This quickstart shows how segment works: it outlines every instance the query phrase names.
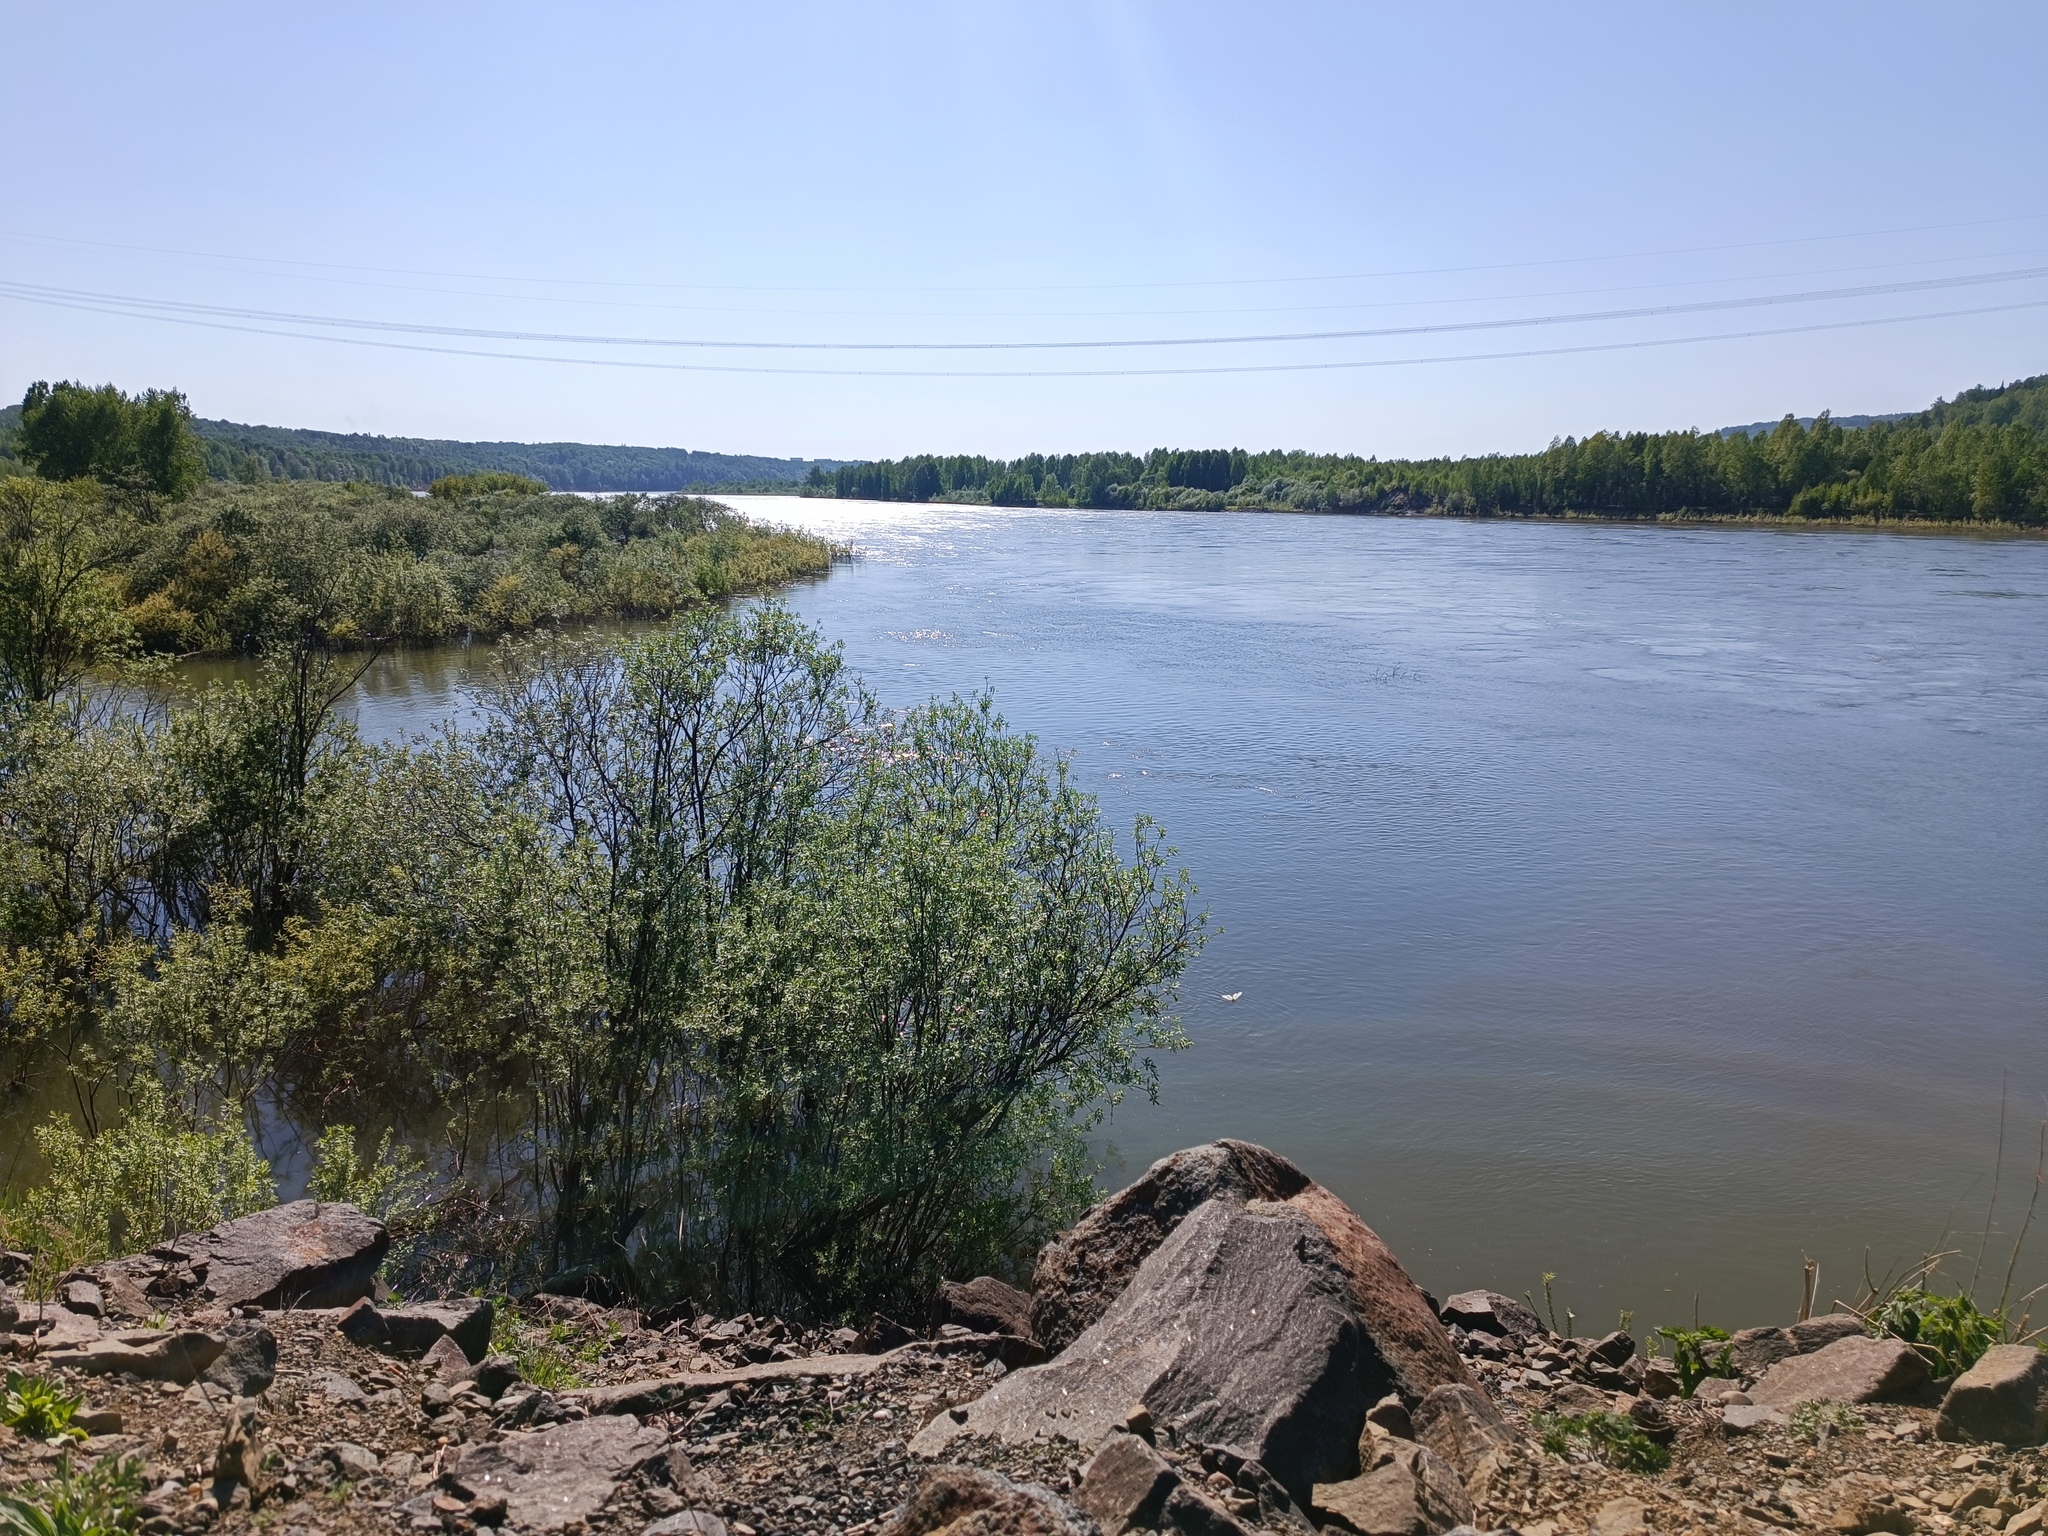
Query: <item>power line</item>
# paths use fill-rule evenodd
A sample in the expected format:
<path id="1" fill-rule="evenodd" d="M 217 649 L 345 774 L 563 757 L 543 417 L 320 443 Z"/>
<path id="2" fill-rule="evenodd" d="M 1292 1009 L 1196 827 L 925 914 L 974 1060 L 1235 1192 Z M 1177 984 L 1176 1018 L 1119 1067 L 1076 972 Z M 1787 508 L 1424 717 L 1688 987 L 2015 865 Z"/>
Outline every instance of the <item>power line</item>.
<path id="1" fill-rule="evenodd" d="M 2005 313 L 2048 307 L 2048 299 L 1972 308 L 1723 333 L 1472 354 L 1295 363 L 1146 368 L 994 370 L 814 368 L 680 363 L 620 358 L 588 358 L 501 352 L 380 340 L 327 333 L 292 332 L 170 314 L 155 314 L 0 291 L 0 296 L 46 306 L 211 329 L 388 350 L 495 360 L 692 373 L 819 377 L 997 379 L 1162 377 L 1333 371 L 1563 356 L 1815 333 Z"/>
<path id="2" fill-rule="evenodd" d="M 41 243 L 264 265 L 538 285 L 739 292 L 837 293 L 1129 291 L 1363 281 L 1394 277 L 1449 275 L 1736 251 L 1991 226 L 2048 219 L 2048 212 L 1972 220 L 1708 245 L 1505 262 L 1336 274 L 1078 284 L 882 285 L 789 285 L 682 283 L 605 279 L 538 277 L 311 261 L 159 247 L 49 235 L 30 231 L 0 230 L 0 236 Z"/>
<path id="3" fill-rule="evenodd" d="M 947 352 L 1099 351 L 1386 339 L 1679 316 L 1930 291 L 2048 278 L 2048 266 L 1999 272 L 1652 306 L 1391 327 L 1190 337 L 933 342 L 907 341 L 871 342 L 784 341 L 646 337 L 525 331 L 372 320 L 135 297 L 0 280 L 0 292 L 14 297 L 88 303 L 131 312 L 199 316 L 383 333 L 560 345 L 730 351 Z"/>

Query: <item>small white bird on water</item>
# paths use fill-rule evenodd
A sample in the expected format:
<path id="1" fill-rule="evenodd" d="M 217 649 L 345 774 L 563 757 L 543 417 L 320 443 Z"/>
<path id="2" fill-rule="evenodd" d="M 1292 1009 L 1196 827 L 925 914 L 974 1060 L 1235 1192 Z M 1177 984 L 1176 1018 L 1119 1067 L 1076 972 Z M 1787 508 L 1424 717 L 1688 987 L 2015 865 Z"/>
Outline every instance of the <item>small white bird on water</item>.
<path id="1" fill-rule="evenodd" d="M 1223 1001 L 1230 1002 L 1234 1002 L 1240 999 L 1243 995 L 1242 991 L 1221 995 Z"/>

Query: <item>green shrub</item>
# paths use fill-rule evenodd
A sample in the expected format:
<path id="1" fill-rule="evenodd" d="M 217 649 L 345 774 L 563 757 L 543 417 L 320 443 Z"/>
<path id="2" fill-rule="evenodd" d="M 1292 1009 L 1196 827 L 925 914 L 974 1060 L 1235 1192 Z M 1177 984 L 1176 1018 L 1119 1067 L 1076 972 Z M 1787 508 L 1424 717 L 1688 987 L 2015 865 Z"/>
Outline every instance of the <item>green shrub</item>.
<path id="1" fill-rule="evenodd" d="M 318 1201 L 349 1203 L 387 1223 L 422 1208 L 432 1178 L 424 1162 L 409 1147 L 394 1143 L 394 1134 L 389 1128 L 383 1133 L 374 1156 L 367 1163 L 358 1158 L 356 1130 L 346 1125 L 329 1126 L 315 1144 L 313 1172 L 307 1192 Z"/>
<path id="2" fill-rule="evenodd" d="M 222 1120 L 189 1127 L 171 1110 L 161 1085 L 147 1075 L 137 1077 L 124 1118 L 88 1139 L 69 1117 L 58 1112 L 34 1131 L 35 1141 L 50 1170 L 46 1183 L 27 1193 L 22 1204 L 31 1220 L 72 1234 L 83 1260 L 134 1249 L 267 1207 L 276 1201 L 272 1171 L 241 1126 Z"/>
<path id="3" fill-rule="evenodd" d="M 1670 1461 L 1670 1452 L 1644 1434 L 1632 1420 L 1620 1414 L 1602 1411 L 1574 1416 L 1563 1416 L 1541 1413 L 1532 1416 L 1532 1425 L 1546 1453 L 1565 1458 L 1577 1449 L 1608 1466 L 1623 1470 L 1641 1472 L 1662 1470 Z"/>
<path id="4" fill-rule="evenodd" d="M 1873 1335 L 1895 1337 L 1914 1346 L 1936 1377 L 1952 1377 L 1966 1371 L 1992 1346 L 2006 1337 L 2006 1321 L 1996 1313 L 1987 1314 L 1966 1294 L 1946 1296 L 1916 1286 L 1894 1290 L 1868 1315 L 1867 1323 Z"/>
<path id="5" fill-rule="evenodd" d="M 1674 1366 L 1680 1378 L 1682 1395 L 1692 1396 L 1700 1382 L 1710 1375 L 1725 1376 L 1731 1368 L 1730 1350 L 1725 1345 L 1730 1336 L 1725 1330 L 1711 1327 L 1690 1329 L 1656 1329 L 1656 1334 L 1672 1345 Z M 1725 1346 L 1716 1350 L 1715 1345 Z"/>
<path id="6" fill-rule="evenodd" d="M 137 1528 L 144 1489 L 144 1464 L 140 1456 L 104 1457 L 77 1471 L 66 1454 L 44 1484 L 26 1493 L 0 1495 L 0 1536 L 124 1536 Z"/>
<path id="7" fill-rule="evenodd" d="M 28 1376 L 10 1370 L 5 1377 L 4 1392 L 0 1392 L 0 1424 L 32 1439 L 46 1440 L 53 1437 L 84 1438 L 84 1431 L 71 1423 L 81 1399 L 65 1395 L 59 1383 L 50 1377 Z"/>
<path id="8" fill-rule="evenodd" d="M 488 471 L 471 474 L 444 476 L 432 482 L 428 490 L 434 498 L 453 500 L 500 492 L 514 492 L 527 495 L 547 494 L 551 489 L 543 482 L 513 473 L 500 471 Z"/>

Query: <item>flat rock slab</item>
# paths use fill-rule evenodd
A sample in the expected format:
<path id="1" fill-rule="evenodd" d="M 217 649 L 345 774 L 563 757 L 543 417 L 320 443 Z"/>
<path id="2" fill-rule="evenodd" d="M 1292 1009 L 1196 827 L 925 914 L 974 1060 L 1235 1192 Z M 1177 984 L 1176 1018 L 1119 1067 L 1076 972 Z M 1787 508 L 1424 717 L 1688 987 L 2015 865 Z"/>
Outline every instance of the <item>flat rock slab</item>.
<path id="1" fill-rule="evenodd" d="M 1994 1442 L 2017 1446 L 2039 1445 L 2048 1439 L 2048 1355 L 2029 1345 L 1999 1345 L 1990 1349 L 1969 1370 L 1958 1376 L 1943 1399 L 1935 1427 L 1940 1439 Z"/>
<path id="2" fill-rule="evenodd" d="M 190 1385 L 223 1353 L 227 1342 L 222 1336 L 196 1331 L 136 1332 L 113 1335 L 87 1347 L 72 1363 L 88 1374 L 130 1373 L 139 1377 Z"/>
<path id="3" fill-rule="evenodd" d="M 914 1345 L 882 1355 L 835 1355 L 785 1361 L 773 1361 L 726 1370 L 698 1372 L 562 1393 L 563 1401 L 581 1404 L 592 1415 L 641 1415 L 668 1411 L 697 1398 L 742 1383 L 857 1377 L 874 1373 L 884 1365 L 920 1348 Z"/>
<path id="4" fill-rule="evenodd" d="M 40 1349 L 55 1350 L 85 1347 L 97 1342 L 102 1336 L 101 1323 L 94 1318 L 53 1305 L 39 1312 L 32 1308 L 22 1314 L 13 1326 L 16 1331 L 33 1334 Z"/>
<path id="5" fill-rule="evenodd" d="M 349 1204 L 300 1200 L 234 1220 L 172 1245 L 200 1278 L 203 1296 L 222 1306 L 258 1305 L 265 1308 L 344 1306 L 369 1293 L 390 1241 L 384 1225 Z"/>
<path id="6" fill-rule="evenodd" d="M 1323 1229 L 1292 1204 L 1217 1200 L 1188 1215 L 1148 1258 L 1105 1314 L 1048 1365 L 1009 1373 L 973 1404 L 936 1417 L 909 1444 L 915 1454 L 937 1458 L 960 1436 L 987 1435 L 1012 1444 L 1056 1438 L 1093 1451 L 1141 1404 L 1185 1445 L 1217 1448 L 1262 1465 L 1304 1506 L 1312 1484 L 1353 1475 L 1366 1411 L 1387 1389 L 1388 1381 L 1352 1305 L 1349 1278 Z"/>
<path id="7" fill-rule="evenodd" d="M 667 1435 L 629 1415 L 590 1418 L 542 1430 L 509 1435 L 499 1442 L 469 1447 L 450 1471 L 453 1478 L 478 1503 L 500 1496 L 505 1499 L 507 1524 L 523 1533 L 547 1533 L 576 1527 L 593 1518 L 623 1482 L 643 1465 L 665 1454 Z"/>
<path id="8" fill-rule="evenodd" d="M 1748 1393 L 1755 1404 L 1788 1411 L 1804 1403 L 1825 1400 L 1852 1403 L 1895 1401 L 1910 1397 L 1925 1387 L 1929 1378 L 1924 1360 L 1910 1345 L 1895 1339 L 1876 1339 L 1860 1334 L 1840 1339 L 1812 1353 L 1791 1356 L 1773 1365 Z"/>
<path id="9" fill-rule="evenodd" d="M 1751 1404 L 1747 1405 L 1730 1405 L 1720 1409 L 1724 1433 L 1731 1435 L 1743 1435 L 1766 1427 L 1783 1427 L 1789 1424 L 1789 1417 L 1784 1411 L 1767 1405 Z"/>

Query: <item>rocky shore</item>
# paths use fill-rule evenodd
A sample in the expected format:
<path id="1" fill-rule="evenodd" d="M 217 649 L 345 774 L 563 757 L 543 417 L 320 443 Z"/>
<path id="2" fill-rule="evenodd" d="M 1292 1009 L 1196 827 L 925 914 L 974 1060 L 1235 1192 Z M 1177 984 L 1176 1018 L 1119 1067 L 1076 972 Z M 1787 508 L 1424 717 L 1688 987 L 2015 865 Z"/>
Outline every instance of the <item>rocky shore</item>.
<path id="1" fill-rule="evenodd" d="M 1648 1358 L 1629 1337 L 1561 1338 L 1511 1298 L 1482 1290 L 1434 1302 L 1344 1204 L 1274 1153 L 1224 1141 L 1169 1157 L 1045 1248 L 1028 1294 L 988 1278 L 945 1286 L 915 1330 L 876 1318 L 865 1331 L 802 1329 L 771 1317 L 649 1316 L 575 1300 L 379 1302 L 384 1229 L 351 1207 L 298 1202 L 62 1279 L 50 1303 L 0 1300 L 0 1337 L 16 1370 L 85 1399 L 69 1434 L 42 1439 L 0 1428 L 0 1484 L 31 1496 L 88 1463 L 133 1457 L 146 1536 L 205 1531 L 587 1533 L 591 1536 L 995 1536 L 999 1533 L 1405 1536 L 1461 1530 L 1611 1536 L 1647 1531 L 2040 1531 L 2048 1420 L 2048 1355 L 2001 1346 L 1955 1383 L 1931 1381 L 1920 1355 L 1844 1314 L 1743 1331 L 1714 1354 L 1723 1374 L 1688 1382 L 1682 1362 Z"/>

